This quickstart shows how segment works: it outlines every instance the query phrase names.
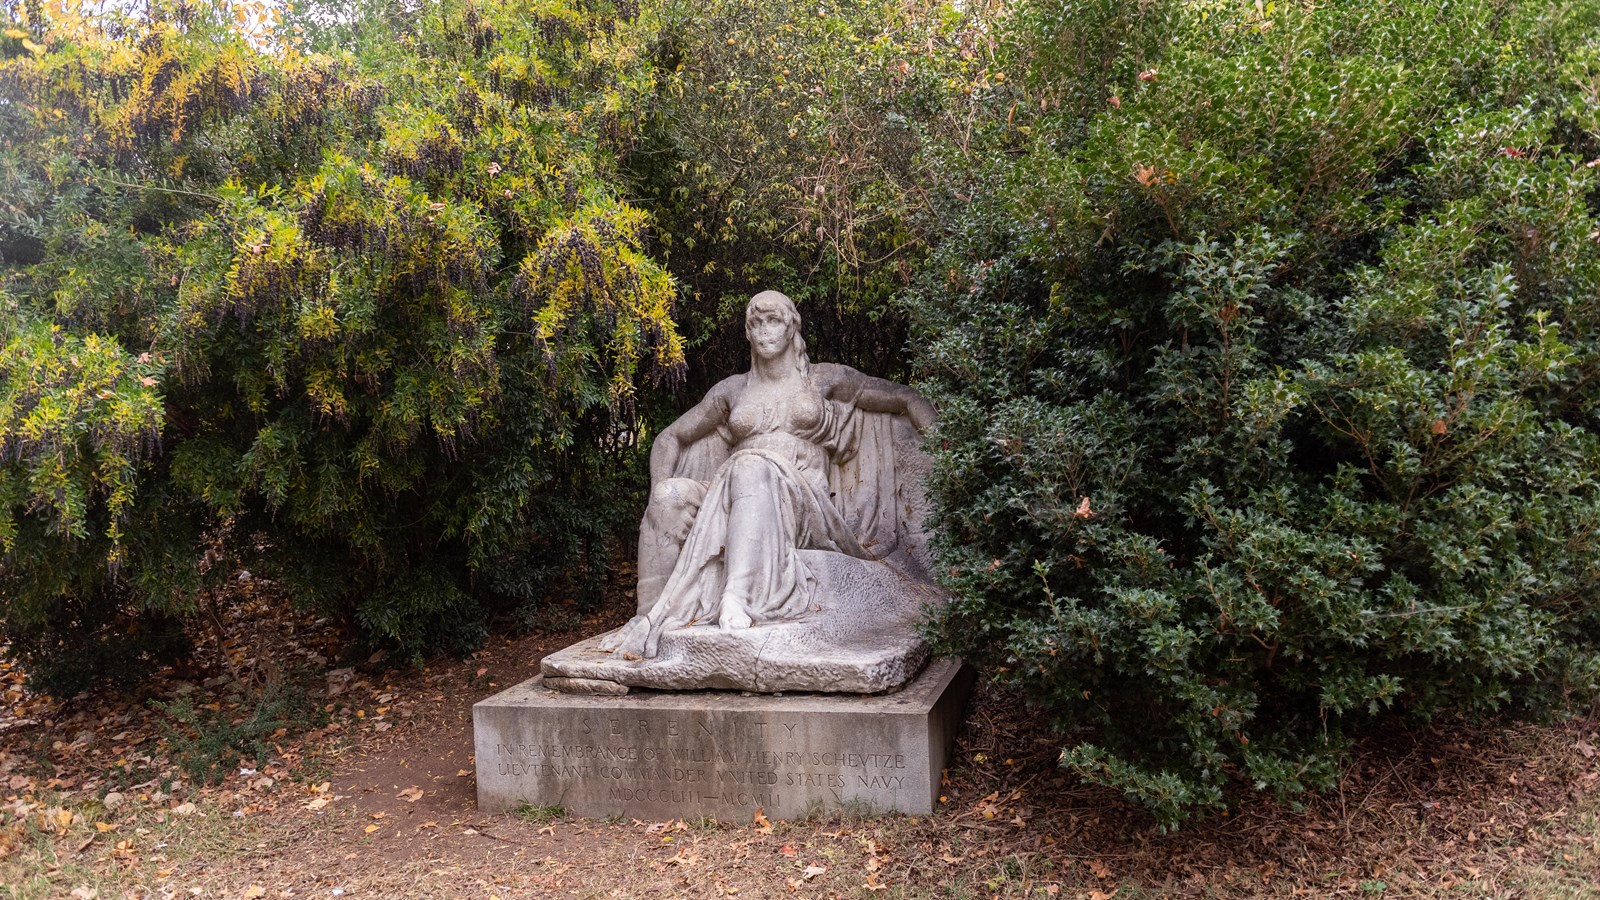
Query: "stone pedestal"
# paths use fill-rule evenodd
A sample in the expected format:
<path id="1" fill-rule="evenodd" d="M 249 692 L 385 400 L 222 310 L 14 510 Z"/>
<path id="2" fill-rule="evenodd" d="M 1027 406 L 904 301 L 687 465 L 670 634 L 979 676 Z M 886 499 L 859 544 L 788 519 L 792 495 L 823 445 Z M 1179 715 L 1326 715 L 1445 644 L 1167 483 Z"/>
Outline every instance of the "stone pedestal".
<path id="1" fill-rule="evenodd" d="M 593 817 L 620 815 L 649 820 L 704 817 L 747 821 L 759 807 L 770 818 L 793 818 L 824 809 L 925 814 L 933 810 L 951 742 L 973 680 L 972 670 L 958 660 L 940 659 L 896 694 L 865 696 L 808 694 L 750 695 L 714 691 L 636 692 L 614 697 L 562 693 L 546 689 L 537 677 L 475 704 L 473 712 L 479 808 L 503 812 L 522 805 L 559 806 L 571 814 Z"/>

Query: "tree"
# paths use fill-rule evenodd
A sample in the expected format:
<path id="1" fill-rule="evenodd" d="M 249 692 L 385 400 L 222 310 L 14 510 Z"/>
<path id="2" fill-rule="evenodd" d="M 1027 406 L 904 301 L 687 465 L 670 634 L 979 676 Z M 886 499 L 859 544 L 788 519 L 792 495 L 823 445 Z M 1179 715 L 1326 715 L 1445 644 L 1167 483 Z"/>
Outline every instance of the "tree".
<path id="1" fill-rule="evenodd" d="M 746 300 L 761 289 L 782 288 L 804 308 L 808 338 L 831 358 L 889 378 L 905 369 L 905 319 L 890 301 L 909 284 L 942 226 L 933 217 L 930 146 L 954 146 L 1003 99 L 990 81 L 997 4 L 914 1 L 890 3 L 711 0 L 697 3 L 660 2 L 661 27 L 649 51 L 657 69 L 657 91 L 627 166 L 658 225 L 653 249 L 683 287 L 679 317 L 693 360 L 689 393 L 697 394 L 745 363 L 746 344 L 736 325 Z"/>
<path id="2" fill-rule="evenodd" d="M 529 615 L 561 574 L 589 562 L 591 577 L 604 571 L 597 544 L 619 521 L 611 510 L 639 432 L 633 406 L 640 386 L 674 382 L 684 366 L 669 275 L 645 253 L 647 219 L 625 200 L 616 162 L 633 139 L 638 101 L 652 90 L 652 72 L 637 55 L 641 23 L 634 10 L 604 2 L 376 4 L 331 17 L 311 7 L 284 21 L 230 3 L 156 3 L 136 14 L 55 20 L 34 4 L 9 5 L 10 25 L 0 47 L 0 171 L 5 199 L 0 231 L 4 356 L 0 368 L 0 541 L 0 608 L 11 639 L 61 691 L 105 672 L 79 650 L 191 615 L 233 569 L 213 556 L 280 580 L 289 597 L 343 615 L 369 639 L 411 654 L 476 643 L 491 609 L 518 606 Z"/>

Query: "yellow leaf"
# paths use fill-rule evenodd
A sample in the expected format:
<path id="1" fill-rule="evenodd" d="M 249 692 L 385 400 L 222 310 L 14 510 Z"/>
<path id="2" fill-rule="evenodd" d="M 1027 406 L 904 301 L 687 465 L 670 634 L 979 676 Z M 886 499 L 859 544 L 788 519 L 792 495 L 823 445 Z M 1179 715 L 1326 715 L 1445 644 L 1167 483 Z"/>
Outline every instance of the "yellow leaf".
<path id="1" fill-rule="evenodd" d="M 376 824 L 370 824 L 365 827 L 364 832 L 370 834 L 378 830 L 380 826 Z"/>
<path id="2" fill-rule="evenodd" d="M 263 886 L 253 884 L 247 888 L 243 895 L 246 900 L 254 900 L 265 896 L 266 891 Z"/>
<path id="3" fill-rule="evenodd" d="M 114 830 L 117 826 L 109 823 L 97 821 L 95 825 L 97 832 L 102 833 Z"/>

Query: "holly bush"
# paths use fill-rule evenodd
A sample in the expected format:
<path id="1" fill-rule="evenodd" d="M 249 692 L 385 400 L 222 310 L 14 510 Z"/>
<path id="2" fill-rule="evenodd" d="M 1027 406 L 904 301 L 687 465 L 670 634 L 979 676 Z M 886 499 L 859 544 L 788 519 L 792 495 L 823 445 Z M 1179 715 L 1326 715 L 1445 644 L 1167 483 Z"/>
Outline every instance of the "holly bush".
<path id="1" fill-rule="evenodd" d="M 128 636 L 189 615 L 241 566 L 278 580 L 294 600 L 341 616 L 366 640 L 411 654 L 475 644 L 495 608 L 534 608 L 554 588 L 590 593 L 605 567 L 599 544 L 637 511 L 623 510 L 636 477 L 637 393 L 682 378 L 670 276 L 648 254 L 645 214 L 628 202 L 616 161 L 629 150 L 654 76 L 637 51 L 645 23 L 629 5 L 602 0 L 448 3 L 297 8 L 287 20 L 271 5 L 171 2 L 89 18 L 47 14 L 40 4 L 10 4 L 0 48 L 0 330 L 0 611 L 12 644 L 66 691 L 109 669 Z"/>
<path id="2" fill-rule="evenodd" d="M 1481 0 L 1249 4 L 1037 0 L 1009 20 L 1005 54 L 1023 115 L 993 130 L 981 185 L 908 298 L 918 366 L 941 413 L 935 491 L 945 579 L 958 596 L 938 628 L 947 648 L 983 662 L 1051 715 L 1062 731 L 1064 766 L 1144 801 L 1166 826 L 1250 790 L 1284 798 L 1333 784 L 1353 729 L 1383 713 L 1539 715 L 1595 699 L 1600 676 L 1600 160 L 1600 4 Z"/>

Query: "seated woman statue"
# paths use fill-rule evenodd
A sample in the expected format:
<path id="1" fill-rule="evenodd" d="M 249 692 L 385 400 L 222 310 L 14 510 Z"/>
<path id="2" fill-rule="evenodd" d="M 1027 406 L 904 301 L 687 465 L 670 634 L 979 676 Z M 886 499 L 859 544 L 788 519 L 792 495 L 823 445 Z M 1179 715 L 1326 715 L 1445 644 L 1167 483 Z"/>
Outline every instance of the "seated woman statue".
<path id="1" fill-rule="evenodd" d="M 802 550 L 830 551 L 860 560 L 879 560 L 897 549 L 893 533 L 909 507 L 892 483 L 893 453 L 884 422 L 901 416 L 920 433 L 935 421 L 932 405 L 912 389 L 839 365 L 810 363 L 800 329 L 800 316 L 792 300 L 780 292 L 766 290 L 750 299 L 744 329 L 751 348 L 751 370 L 725 379 L 656 438 L 651 456 L 652 497 L 641 524 L 638 554 L 638 613 L 620 630 L 603 638 L 597 647 L 631 660 L 656 658 L 662 633 L 689 625 L 715 625 L 724 631 L 799 619 L 818 609 L 815 577 Z"/>

